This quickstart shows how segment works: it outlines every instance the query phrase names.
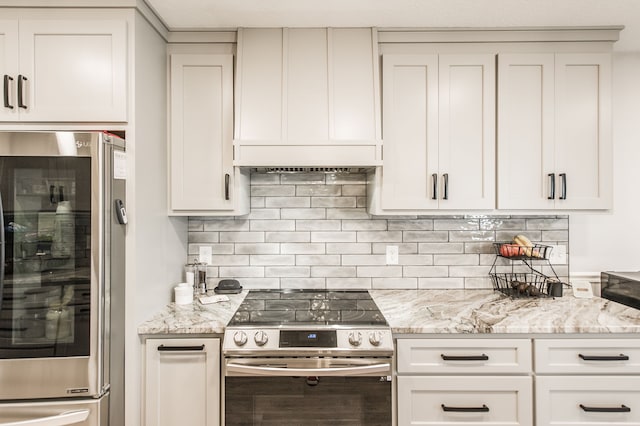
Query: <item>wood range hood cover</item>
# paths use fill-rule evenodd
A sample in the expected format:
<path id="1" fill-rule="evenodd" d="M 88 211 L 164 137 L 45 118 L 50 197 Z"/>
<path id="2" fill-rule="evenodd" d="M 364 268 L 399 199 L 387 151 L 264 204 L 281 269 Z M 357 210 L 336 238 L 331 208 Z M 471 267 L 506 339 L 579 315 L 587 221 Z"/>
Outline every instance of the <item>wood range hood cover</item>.
<path id="1" fill-rule="evenodd" d="M 370 28 L 245 28 L 238 30 L 238 40 L 235 96 L 234 165 L 248 167 L 371 167 L 381 165 L 380 81 L 379 76 L 377 31 Z"/>

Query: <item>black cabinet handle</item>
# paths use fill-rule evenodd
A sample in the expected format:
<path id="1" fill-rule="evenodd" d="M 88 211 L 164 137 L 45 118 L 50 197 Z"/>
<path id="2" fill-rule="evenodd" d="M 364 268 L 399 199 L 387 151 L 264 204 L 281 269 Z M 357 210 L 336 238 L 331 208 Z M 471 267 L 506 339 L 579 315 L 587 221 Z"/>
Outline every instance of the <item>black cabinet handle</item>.
<path id="1" fill-rule="evenodd" d="M 224 178 L 225 182 L 225 191 L 224 189 L 225 195 L 225 200 L 229 200 L 230 198 L 229 188 L 230 180 L 230 175 L 227 173 L 226 173 Z"/>
<path id="2" fill-rule="evenodd" d="M 162 352 L 169 351 L 200 351 L 204 350 L 205 346 L 203 343 L 202 345 L 188 346 L 169 346 L 161 345 L 157 347 L 157 350 Z"/>
<path id="3" fill-rule="evenodd" d="M 562 184 L 560 185 L 562 186 L 561 195 L 558 199 L 565 200 L 567 199 L 567 182 L 566 173 L 560 173 L 559 175 L 561 179 Z"/>
<path id="4" fill-rule="evenodd" d="M 443 187 L 444 185 L 443 192 L 443 200 L 448 200 L 448 182 L 449 178 L 448 177 L 448 173 L 444 173 L 443 176 Z"/>
<path id="5" fill-rule="evenodd" d="M 4 76 L 4 107 L 7 108 L 13 109 L 15 107 L 14 106 L 10 104 L 10 82 L 14 80 L 13 79 L 12 77 L 6 74 Z"/>
<path id="6" fill-rule="evenodd" d="M 432 200 L 436 200 L 437 198 L 437 185 L 438 175 L 435 173 L 433 173 L 432 176 Z"/>
<path id="7" fill-rule="evenodd" d="M 593 412 L 616 413 L 629 412 L 631 411 L 630 407 L 628 407 L 622 404 L 620 407 L 591 407 L 580 404 L 580 407 L 583 411 L 588 412 Z"/>
<path id="8" fill-rule="evenodd" d="M 617 356 L 593 356 L 580 354 L 578 355 L 582 360 L 589 361 L 627 361 L 629 360 L 629 356 L 622 354 L 621 354 Z"/>
<path id="9" fill-rule="evenodd" d="M 484 404 L 480 407 L 449 407 L 443 404 L 441 404 L 442 410 L 446 412 L 490 412 L 489 407 Z"/>
<path id="10" fill-rule="evenodd" d="M 551 200 L 555 198 L 555 173 L 549 173 L 548 176 L 550 179 L 550 194 L 547 198 Z"/>
<path id="11" fill-rule="evenodd" d="M 18 107 L 26 110 L 27 106 L 24 102 L 24 82 L 28 80 L 25 76 L 19 74 L 18 79 Z"/>
<path id="12" fill-rule="evenodd" d="M 50 203 L 51 204 L 56 204 L 57 202 L 55 194 L 55 187 L 54 185 L 50 185 L 49 189 Z"/>
<path id="13" fill-rule="evenodd" d="M 485 354 L 480 355 L 464 356 L 453 356 L 442 354 L 441 353 L 441 358 L 446 361 L 486 361 L 490 358 Z"/>

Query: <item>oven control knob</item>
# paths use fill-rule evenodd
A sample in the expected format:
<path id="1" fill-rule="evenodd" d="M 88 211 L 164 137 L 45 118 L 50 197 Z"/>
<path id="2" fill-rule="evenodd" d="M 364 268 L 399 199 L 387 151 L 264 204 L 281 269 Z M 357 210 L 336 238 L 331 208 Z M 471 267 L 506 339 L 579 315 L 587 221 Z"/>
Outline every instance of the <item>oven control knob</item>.
<path id="1" fill-rule="evenodd" d="M 362 342 L 362 334 L 358 331 L 354 332 L 350 332 L 348 336 L 348 339 L 349 343 L 353 346 L 359 346 Z"/>
<path id="2" fill-rule="evenodd" d="M 255 343 L 259 346 L 264 346 L 268 341 L 268 334 L 264 331 L 259 331 L 255 333 L 254 338 Z"/>
<path id="3" fill-rule="evenodd" d="M 238 346 L 242 346 L 246 344 L 248 339 L 246 333 L 242 331 L 237 331 L 233 336 L 234 343 Z"/>
<path id="4" fill-rule="evenodd" d="M 369 334 L 369 342 L 374 346 L 378 346 L 382 343 L 383 337 L 381 332 L 379 331 L 374 331 Z"/>

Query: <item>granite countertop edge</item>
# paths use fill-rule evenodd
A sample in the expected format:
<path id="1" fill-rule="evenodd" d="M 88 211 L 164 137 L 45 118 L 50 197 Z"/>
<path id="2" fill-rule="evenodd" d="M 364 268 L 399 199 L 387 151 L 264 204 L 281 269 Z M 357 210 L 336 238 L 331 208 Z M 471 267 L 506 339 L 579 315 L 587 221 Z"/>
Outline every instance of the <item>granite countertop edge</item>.
<path id="1" fill-rule="evenodd" d="M 619 334 L 640 333 L 640 311 L 599 297 L 588 299 L 578 299 L 570 295 L 559 298 L 533 298 L 513 299 L 492 290 L 368 290 L 385 317 L 394 334 L 484 335 L 539 334 Z M 223 334 L 226 327 L 238 307 L 249 292 L 245 290 L 239 294 L 227 295 L 230 300 L 204 305 L 196 300 L 192 304 L 178 305 L 171 303 L 151 318 L 140 325 L 137 330 L 139 335 L 151 336 L 158 335 Z"/>

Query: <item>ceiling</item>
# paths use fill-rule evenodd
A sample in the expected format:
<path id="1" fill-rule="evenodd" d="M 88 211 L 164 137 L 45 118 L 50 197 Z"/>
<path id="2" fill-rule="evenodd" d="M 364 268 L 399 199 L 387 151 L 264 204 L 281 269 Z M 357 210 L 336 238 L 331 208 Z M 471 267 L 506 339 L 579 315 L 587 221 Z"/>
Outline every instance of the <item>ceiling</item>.
<path id="1" fill-rule="evenodd" d="M 315 0 L 145 0 L 156 12 L 170 30 L 196 30 L 247 27 L 331 27 L 354 26 L 438 28 L 445 27 L 511 27 L 534 26 L 584 26 L 625 25 L 619 40 L 614 46 L 615 50 L 640 50 L 640 0 L 634 0 Z"/>

